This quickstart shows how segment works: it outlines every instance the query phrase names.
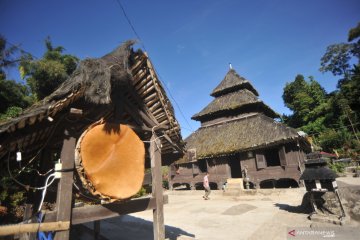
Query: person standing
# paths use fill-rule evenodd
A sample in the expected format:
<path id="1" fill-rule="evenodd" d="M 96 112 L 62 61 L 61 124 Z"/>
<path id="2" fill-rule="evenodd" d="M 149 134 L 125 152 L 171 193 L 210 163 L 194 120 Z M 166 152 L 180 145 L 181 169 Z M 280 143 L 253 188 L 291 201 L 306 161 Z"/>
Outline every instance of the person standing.
<path id="1" fill-rule="evenodd" d="M 208 176 L 209 178 L 209 174 L 210 173 L 206 172 L 206 176 L 205 174 L 203 181 L 203 185 L 205 190 L 205 195 L 202 197 L 206 200 L 209 200 L 210 199 L 209 196 L 211 192 L 210 186 L 209 185 L 209 181 Z"/>

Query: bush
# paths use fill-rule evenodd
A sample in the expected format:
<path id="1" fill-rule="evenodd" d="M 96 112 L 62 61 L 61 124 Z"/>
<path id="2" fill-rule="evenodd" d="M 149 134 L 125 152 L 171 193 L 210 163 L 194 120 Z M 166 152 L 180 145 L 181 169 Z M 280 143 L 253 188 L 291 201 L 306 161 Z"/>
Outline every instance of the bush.
<path id="1" fill-rule="evenodd" d="M 5 120 L 17 117 L 18 115 L 22 113 L 22 108 L 14 106 L 12 106 L 7 109 L 5 113 L 1 114 L 0 115 L 0 120 Z"/>
<path id="2" fill-rule="evenodd" d="M 335 162 L 337 163 L 329 163 L 329 166 L 331 170 L 332 170 L 336 173 L 344 173 L 345 171 L 346 164 L 339 162 Z"/>
<path id="3" fill-rule="evenodd" d="M 328 129 L 320 134 L 318 138 L 320 145 L 324 151 L 332 152 L 333 149 L 337 149 L 345 147 L 343 146 L 345 145 L 349 145 L 351 141 L 351 135 L 348 131 L 344 130 L 340 131 L 336 131 L 332 129 Z"/>
<path id="4" fill-rule="evenodd" d="M 135 198 L 141 197 L 147 194 L 147 192 L 145 188 L 143 187 L 142 186 L 138 193 L 133 196 Z"/>
<path id="5" fill-rule="evenodd" d="M 162 185 L 164 189 L 169 189 L 169 184 L 168 180 L 163 180 L 163 184 Z"/>

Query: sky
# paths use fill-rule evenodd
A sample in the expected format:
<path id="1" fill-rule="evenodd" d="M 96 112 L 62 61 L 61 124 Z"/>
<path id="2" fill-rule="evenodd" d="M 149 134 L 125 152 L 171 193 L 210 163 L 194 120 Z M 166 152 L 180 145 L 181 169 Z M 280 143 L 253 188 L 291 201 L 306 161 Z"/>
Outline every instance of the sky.
<path id="1" fill-rule="evenodd" d="M 323 74 L 319 71 L 321 58 L 329 45 L 346 41 L 349 29 L 355 27 L 360 20 L 360 0 L 254 0 L 250 1 L 240 0 L 184 0 L 180 1 L 162 0 L 155 1 L 138 0 L 35 0 L 31 1 L 21 0 L 0 0 L 0 33 L 11 43 L 20 44 L 21 48 L 40 58 L 45 51 L 44 38 L 50 36 L 54 46 L 64 46 L 67 54 L 74 54 L 81 59 L 101 57 L 115 48 L 124 41 L 137 38 L 122 12 L 118 1 L 122 4 L 140 40 L 134 47 L 145 48 L 159 75 L 161 80 L 166 86 L 167 93 L 175 109 L 175 114 L 182 128 L 182 134 L 184 138 L 200 126 L 199 122 L 191 120 L 191 116 L 200 111 L 212 101 L 211 92 L 223 79 L 228 71 L 230 62 L 238 74 L 248 79 L 258 91 L 261 99 L 279 114 L 291 114 L 290 110 L 286 108 L 282 99 L 283 89 L 286 83 L 294 80 L 297 74 L 312 76 L 329 92 L 335 91 L 338 78 L 328 73 Z M 16 70 L 9 70 L 8 78 L 21 80 Z"/>

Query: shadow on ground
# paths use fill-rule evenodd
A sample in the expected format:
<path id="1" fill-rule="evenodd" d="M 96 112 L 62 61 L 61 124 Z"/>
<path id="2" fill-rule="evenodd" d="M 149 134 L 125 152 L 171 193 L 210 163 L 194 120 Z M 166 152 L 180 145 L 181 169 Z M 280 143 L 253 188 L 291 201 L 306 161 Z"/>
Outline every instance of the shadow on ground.
<path id="1" fill-rule="evenodd" d="M 296 206 L 292 206 L 287 204 L 275 203 L 274 205 L 280 209 L 291 213 L 305 214 L 309 214 L 312 212 L 312 208 L 310 204 L 310 195 L 308 192 L 304 194 L 301 205 Z"/>
<path id="2" fill-rule="evenodd" d="M 304 214 L 308 214 L 312 212 L 310 211 L 306 211 L 306 209 L 304 209 L 301 205 L 297 206 L 291 206 L 287 204 L 275 203 L 274 205 L 280 209 L 281 210 L 282 210 L 292 213 Z"/>
<path id="3" fill-rule="evenodd" d="M 139 218 L 128 215 L 124 215 L 119 217 L 108 219 L 101 221 L 100 228 L 100 234 L 99 239 L 105 239 L 128 240 L 139 239 L 150 240 L 154 239 L 153 230 L 153 222 L 149 221 Z M 181 239 L 194 238 L 195 235 L 187 232 L 179 228 L 171 226 L 165 225 L 165 239 L 176 240 L 181 236 Z M 93 235 L 92 228 L 93 230 L 93 223 L 88 223 L 81 226 L 77 226 L 75 235 L 79 236 L 81 235 L 80 239 L 90 239 Z"/>

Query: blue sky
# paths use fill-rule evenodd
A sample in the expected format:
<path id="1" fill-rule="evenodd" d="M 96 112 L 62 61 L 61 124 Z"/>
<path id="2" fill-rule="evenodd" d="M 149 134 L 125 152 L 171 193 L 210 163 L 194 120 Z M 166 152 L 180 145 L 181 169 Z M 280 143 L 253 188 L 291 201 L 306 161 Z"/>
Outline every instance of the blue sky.
<path id="1" fill-rule="evenodd" d="M 240 0 L 230 0 L 216 1 L 206 0 L 160 1 L 120 0 L 141 39 L 157 71 L 183 112 L 184 118 L 172 98 L 177 118 L 181 124 L 184 138 L 199 127 L 199 123 L 190 119 L 192 115 L 203 109 L 212 99 L 209 95 L 224 77 L 229 68 L 229 61 L 240 75 L 250 80 L 259 93 L 262 100 L 277 112 L 289 114 L 290 112 L 284 105 L 282 95 L 285 84 L 293 80 L 297 74 L 315 77 L 328 92 L 335 90 L 337 79 L 330 74 L 319 73 L 320 60 L 328 45 L 346 41 L 348 30 L 356 25 L 360 20 L 360 1 L 356 0 L 261 0 L 248 1 Z M 53 0 L 41 1 L 0 0 L 0 31 L 11 43 L 20 44 L 22 48 L 40 58 L 44 51 L 44 39 L 49 35 L 54 44 L 64 46 L 67 53 L 75 55 L 82 59 L 89 57 L 100 57 L 113 49 L 125 40 L 136 38 L 125 18 L 116 0 L 83 0 L 73 1 L 67 0 L 57 1 Z M 18 73 L 10 70 L 9 76 L 14 79 L 19 79 Z"/>

